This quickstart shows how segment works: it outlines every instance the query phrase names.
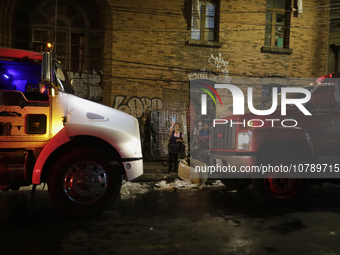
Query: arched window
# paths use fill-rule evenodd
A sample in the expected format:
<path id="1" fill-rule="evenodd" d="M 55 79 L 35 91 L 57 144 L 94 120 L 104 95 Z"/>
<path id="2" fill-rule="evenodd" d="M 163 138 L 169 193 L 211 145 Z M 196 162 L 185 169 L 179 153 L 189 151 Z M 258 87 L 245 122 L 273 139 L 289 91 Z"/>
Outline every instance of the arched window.
<path id="1" fill-rule="evenodd" d="M 69 71 L 83 71 L 102 70 L 102 63 L 104 40 L 104 28 L 103 20 L 97 5 L 91 0 L 72 0 L 66 1 L 58 0 L 57 9 L 57 16 L 55 15 L 56 5 L 56 0 L 23 0 L 19 3 L 16 15 L 15 44 L 16 48 L 28 49 L 39 52 L 46 50 L 46 42 L 54 42 L 56 47 L 57 57 Z"/>

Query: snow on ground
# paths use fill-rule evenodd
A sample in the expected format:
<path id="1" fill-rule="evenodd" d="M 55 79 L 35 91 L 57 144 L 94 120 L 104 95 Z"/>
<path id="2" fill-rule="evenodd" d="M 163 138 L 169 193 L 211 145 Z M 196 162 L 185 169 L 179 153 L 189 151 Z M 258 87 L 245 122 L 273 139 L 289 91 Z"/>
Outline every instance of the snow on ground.
<path id="1" fill-rule="evenodd" d="M 136 195 L 145 193 L 152 190 L 167 191 L 173 191 L 176 189 L 195 190 L 200 189 L 215 188 L 221 186 L 225 186 L 218 180 L 210 185 L 198 185 L 193 183 L 189 180 L 179 179 L 175 179 L 174 182 L 167 182 L 163 180 L 155 184 L 138 183 L 130 182 L 123 181 L 121 190 L 120 195 L 121 193 L 121 199 L 132 199 L 136 198 Z"/>
<path id="2" fill-rule="evenodd" d="M 189 180 L 180 179 L 176 178 L 173 182 L 168 182 L 164 180 L 156 183 L 144 183 L 130 182 L 123 180 L 120 195 L 122 199 L 133 199 L 137 197 L 136 195 L 145 193 L 152 190 L 167 191 L 174 191 L 175 189 L 188 190 L 208 189 L 212 189 L 220 186 L 224 187 L 224 186 L 219 179 L 213 183 L 209 185 L 198 185 L 194 183 Z M 37 186 L 36 191 L 43 191 L 41 190 L 47 191 L 47 185 L 42 184 Z M 32 190 L 32 184 L 31 186 L 21 187 L 19 191 L 28 191 Z"/>

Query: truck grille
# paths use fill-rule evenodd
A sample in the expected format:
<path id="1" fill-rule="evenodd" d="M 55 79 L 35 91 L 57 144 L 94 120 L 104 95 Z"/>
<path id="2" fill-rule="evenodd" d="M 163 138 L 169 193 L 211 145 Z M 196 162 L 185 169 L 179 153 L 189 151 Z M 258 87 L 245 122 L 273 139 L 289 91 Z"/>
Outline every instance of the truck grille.
<path id="1" fill-rule="evenodd" d="M 211 148 L 214 149 L 230 149 L 235 148 L 236 134 L 236 127 L 235 125 L 231 127 L 229 123 L 227 124 L 218 124 L 214 126 L 216 127 L 212 127 L 211 138 Z"/>

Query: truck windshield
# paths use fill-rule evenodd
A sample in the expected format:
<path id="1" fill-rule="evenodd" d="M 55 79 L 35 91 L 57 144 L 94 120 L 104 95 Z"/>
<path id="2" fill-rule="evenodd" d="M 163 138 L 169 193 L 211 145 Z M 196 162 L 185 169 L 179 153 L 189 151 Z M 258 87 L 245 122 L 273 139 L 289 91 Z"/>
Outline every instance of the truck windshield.
<path id="1" fill-rule="evenodd" d="M 314 87 L 311 92 L 312 93 L 312 97 L 308 104 L 311 109 L 333 109 L 337 107 L 335 97 L 334 90 L 334 86 L 326 85 L 320 85 Z"/>
<path id="2" fill-rule="evenodd" d="M 305 95 L 301 93 L 287 93 L 287 99 L 294 99 L 305 98 Z M 268 100 L 269 101 L 264 100 L 262 101 L 266 101 L 266 105 L 263 108 L 263 110 L 266 110 L 271 108 L 272 104 L 272 96 L 269 96 L 264 98 Z M 277 103 L 277 108 L 281 108 L 281 94 L 282 93 L 278 94 Z M 296 108 L 296 105 L 294 104 L 287 104 L 287 108 Z"/>
<path id="3" fill-rule="evenodd" d="M 73 94 L 73 90 L 71 86 L 70 81 L 68 77 L 67 73 L 63 67 L 60 63 L 60 62 L 56 60 L 55 63 L 55 82 L 61 92 L 70 93 L 68 94 Z"/>
<path id="4" fill-rule="evenodd" d="M 38 84 L 41 78 L 41 63 L 34 61 L 16 60 L 0 60 L 0 90 L 15 90 L 25 92 L 30 92 L 38 90 Z"/>
<path id="5" fill-rule="evenodd" d="M 265 102 L 265 107 L 264 105 L 263 110 L 267 110 L 271 108 L 272 106 L 272 99 L 273 101 L 272 95 L 270 96 L 262 97 L 262 102 Z M 305 98 L 305 95 L 302 93 L 298 93 L 291 92 L 287 93 L 287 99 L 292 99 Z M 278 109 L 281 108 L 281 94 L 280 92 L 277 96 L 277 107 Z M 311 86 L 304 86 L 303 88 L 309 90 L 311 93 L 313 98 L 313 87 Z M 295 104 L 287 104 L 287 108 L 297 108 Z"/>
<path id="6" fill-rule="evenodd" d="M 23 92 L 39 92 L 39 82 L 41 79 L 41 62 L 34 60 L 18 59 L 13 60 L 0 60 L 0 90 L 15 90 Z M 73 94 L 73 91 L 67 73 L 61 64 L 57 61 L 55 61 L 55 82 L 58 87 L 60 91 L 71 94 Z"/>

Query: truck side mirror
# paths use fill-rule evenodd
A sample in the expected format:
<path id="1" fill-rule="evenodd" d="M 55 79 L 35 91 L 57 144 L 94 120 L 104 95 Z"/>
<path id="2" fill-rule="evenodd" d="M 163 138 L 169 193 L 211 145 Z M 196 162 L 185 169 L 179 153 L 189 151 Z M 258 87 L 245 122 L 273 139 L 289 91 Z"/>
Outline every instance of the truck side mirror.
<path id="1" fill-rule="evenodd" d="M 41 79 L 47 81 L 51 82 L 52 66 L 52 60 L 51 53 L 49 52 L 45 52 L 43 53 L 42 54 L 42 64 L 41 75 Z"/>
<path id="2" fill-rule="evenodd" d="M 340 80 L 336 80 L 334 83 L 335 99 L 336 104 L 339 104 L 340 102 Z"/>

